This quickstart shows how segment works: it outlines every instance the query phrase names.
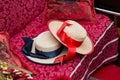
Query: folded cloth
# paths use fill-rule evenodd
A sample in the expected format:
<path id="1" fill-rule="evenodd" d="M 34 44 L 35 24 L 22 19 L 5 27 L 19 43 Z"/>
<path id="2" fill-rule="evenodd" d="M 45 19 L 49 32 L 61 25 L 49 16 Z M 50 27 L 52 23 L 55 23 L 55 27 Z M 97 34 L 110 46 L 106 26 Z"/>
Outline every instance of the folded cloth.
<path id="1" fill-rule="evenodd" d="M 3 69 L 6 68 L 4 69 L 11 68 L 9 69 L 13 68 L 11 69 L 16 69 L 24 72 L 28 74 L 33 74 L 31 72 L 23 68 L 19 57 L 15 55 L 13 51 L 12 52 L 11 48 L 10 44 L 11 46 L 10 41 L 9 34 L 6 32 L 0 32 L 0 65 L 1 71 L 3 67 Z"/>
<path id="2" fill-rule="evenodd" d="M 17 56 L 14 54 L 13 55 L 13 51 L 12 51 L 10 46 L 10 42 L 9 39 L 10 41 L 9 34 L 6 32 L 0 32 L 0 60 L 4 62 L 6 62 L 13 65 L 21 67 L 21 63 Z"/>

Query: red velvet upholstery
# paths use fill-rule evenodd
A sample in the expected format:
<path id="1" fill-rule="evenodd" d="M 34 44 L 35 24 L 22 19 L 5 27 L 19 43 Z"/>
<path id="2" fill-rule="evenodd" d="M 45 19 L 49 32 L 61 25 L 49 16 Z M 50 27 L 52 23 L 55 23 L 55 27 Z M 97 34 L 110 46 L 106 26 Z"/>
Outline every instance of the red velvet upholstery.
<path id="1" fill-rule="evenodd" d="M 26 59 L 21 51 L 21 49 L 24 43 L 23 42 L 21 38 L 21 37 L 25 36 L 33 38 L 34 37 L 40 33 L 46 30 L 48 30 L 48 27 L 45 25 L 41 24 L 41 14 L 43 10 L 44 6 L 45 0 L 4 0 L 0 1 L 0 31 L 8 31 L 11 37 L 10 42 L 11 40 L 11 47 L 14 52 L 15 55 L 17 55 L 21 61 L 24 68 L 31 70 L 37 74 L 34 76 L 34 80 L 65 80 L 69 79 L 78 80 L 88 80 L 89 76 L 97 69 L 104 64 L 111 62 L 115 60 L 118 54 L 117 53 L 117 35 L 114 26 L 108 26 L 111 24 L 111 20 L 107 17 L 103 15 L 99 14 L 97 16 L 97 24 L 95 25 L 83 25 L 88 32 L 89 35 L 93 41 L 95 45 L 95 50 L 93 54 L 87 56 L 77 55 L 74 59 L 67 62 L 62 65 L 56 64 L 58 65 L 43 65 L 34 63 Z"/>

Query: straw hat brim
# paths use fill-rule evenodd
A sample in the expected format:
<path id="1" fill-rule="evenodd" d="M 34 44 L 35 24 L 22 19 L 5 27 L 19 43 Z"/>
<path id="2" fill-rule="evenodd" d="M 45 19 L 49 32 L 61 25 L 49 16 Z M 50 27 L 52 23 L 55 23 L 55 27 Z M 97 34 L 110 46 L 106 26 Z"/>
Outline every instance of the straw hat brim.
<path id="1" fill-rule="evenodd" d="M 43 64 L 55 64 L 60 62 L 58 62 L 54 63 L 56 62 L 54 62 L 57 57 L 64 55 L 67 53 L 67 48 L 64 48 L 59 55 L 53 58 L 44 59 L 36 58 L 29 56 L 25 55 L 26 58 L 33 62 Z M 33 41 L 33 45 L 30 47 L 32 47 L 31 52 L 35 53 L 35 45 Z"/>
<path id="2" fill-rule="evenodd" d="M 82 46 L 80 46 L 76 48 L 76 52 L 80 54 L 84 54 L 83 55 L 92 53 L 94 49 L 93 44 L 91 40 L 88 35 L 87 36 L 81 45 Z M 49 21 L 48 26 L 50 31 L 55 38 L 65 46 L 67 45 L 63 43 L 57 35 L 57 32 L 64 22 L 63 21 L 55 20 L 51 20 L 53 21 Z M 78 23 L 74 21 L 68 20 L 66 22 L 74 25 L 75 24 L 79 25 L 78 24 Z M 70 23 L 70 22 L 74 22 L 75 23 Z M 79 23 L 80 27 L 81 27 L 81 26 Z"/>

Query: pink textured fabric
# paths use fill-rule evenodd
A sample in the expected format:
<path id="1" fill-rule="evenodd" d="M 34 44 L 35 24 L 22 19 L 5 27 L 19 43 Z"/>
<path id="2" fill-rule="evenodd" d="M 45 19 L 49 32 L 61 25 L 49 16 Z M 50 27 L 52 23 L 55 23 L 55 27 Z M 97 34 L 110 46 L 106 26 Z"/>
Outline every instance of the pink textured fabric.
<path id="1" fill-rule="evenodd" d="M 118 54 L 117 53 L 117 34 L 115 30 L 114 26 L 108 26 L 111 24 L 111 20 L 107 17 L 103 15 L 99 14 L 97 14 L 97 24 L 95 25 L 83 25 L 87 31 L 88 33 L 88 34 L 93 41 L 93 42 L 95 45 L 95 51 L 90 55 L 86 56 L 80 55 L 76 55 L 76 57 L 72 60 L 66 62 L 62 65 L 58 64 L 52 65 L 47 65 L 37 64 L 26 59 L 23 54 L 21 50 L 21 49 L 24 44 L 23 40 L 20 38 L 24 36 L 33 38 L 34 37 L 40 33 L 44 31 L 48 30 L 48 27 L 44 25 L 43 25 L 39 22 L 40 18 L 40 16 L 38 17 L 33 21 L 23 30 L 18 34 L 17 34 L 11 38 L 11 46 L 14 51 L 15 54 L 20 58 L 23 65 L 26 69 L 30 68 L 31 70 L 35 72 L 34 80 L 57 80 L 62 79 L 71 80 L 88 80 L 89 76 L 98 68 L 104 64 L 115 60 Z"/>
<path id="2" fill-rule="evenodd" d="M 19 32 L 24 28 L 25 28 L 28 23 L 29 23 L 42 12 L 44 8 L 45 0 L 0 0 L 0 31 L 5 31 L 9 32 L 10 36 L 12 36 Z"/>

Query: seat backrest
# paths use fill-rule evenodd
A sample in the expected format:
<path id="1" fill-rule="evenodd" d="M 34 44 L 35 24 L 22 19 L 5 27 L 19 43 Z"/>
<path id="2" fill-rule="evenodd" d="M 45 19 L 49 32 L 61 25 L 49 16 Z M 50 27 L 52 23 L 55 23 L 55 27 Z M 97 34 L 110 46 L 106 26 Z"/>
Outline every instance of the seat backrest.
<path id="1" fill-rule="evenodd" d="M 0 31 L 7 31 L 10 35 L 11 37 L 20 31 L 24 28 L 25 28 L 25 26 L 37 16 L 42 12 L 44 8 L 45 0 L 4 0 L 0 1 Z"/>

